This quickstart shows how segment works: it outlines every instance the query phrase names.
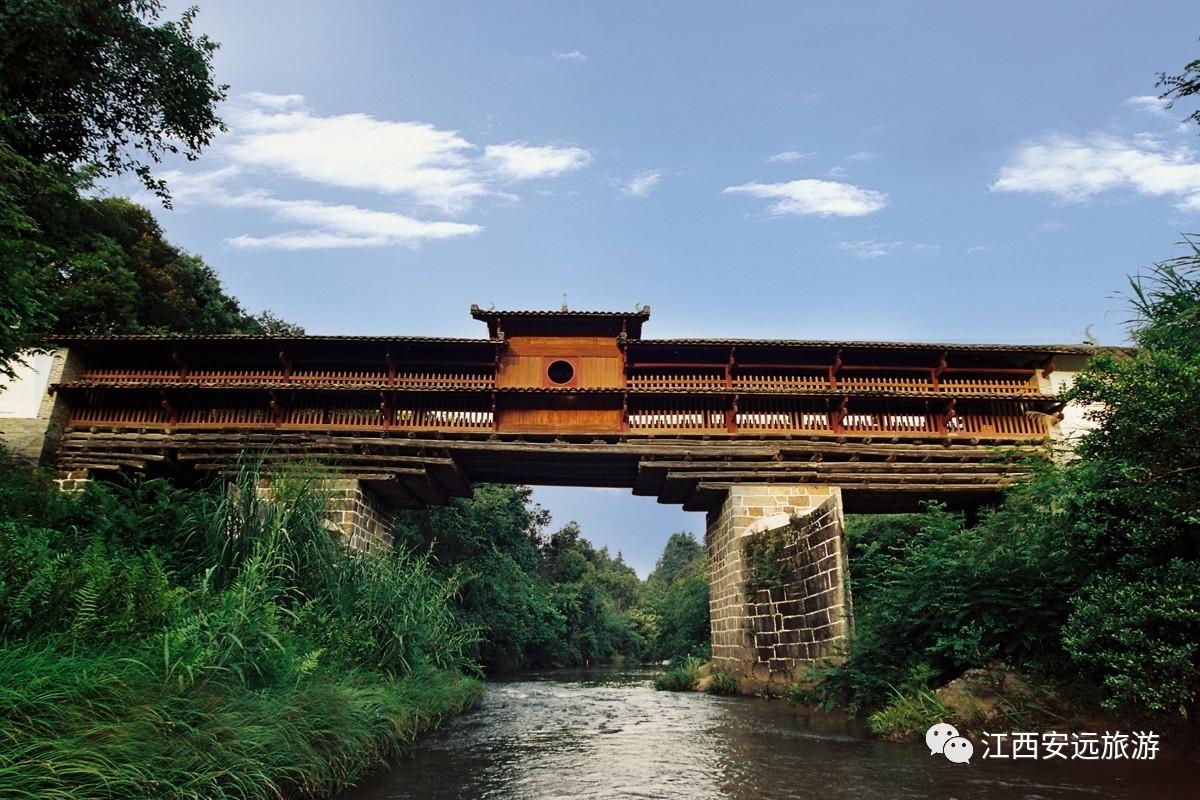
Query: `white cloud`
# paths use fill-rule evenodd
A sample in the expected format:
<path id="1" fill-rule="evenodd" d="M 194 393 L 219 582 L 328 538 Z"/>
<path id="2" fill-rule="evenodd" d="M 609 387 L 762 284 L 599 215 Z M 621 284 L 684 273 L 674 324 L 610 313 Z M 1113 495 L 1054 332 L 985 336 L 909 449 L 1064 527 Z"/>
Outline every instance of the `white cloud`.
<path id="1" fill-rule="evenodd" d="M 219 139 L 205 161 L 225 164 L 205 173 L 174 172 L 167 175 L 177 205 L 205 203 L 268 212 L 274 220 L 304 227 L 280 233 L 234 236 L 227 240 L 232 246 L 294 249 L 328 247 L 415 246 L 421 242 L 472 235 L 484 229 L 478 224 L 425 218 L 431 209 L 451 217 L 465 214 L 483 199 L 512 198 L 500 182 L 555 177 L 589 165 L 593 154 L 579 147 L 535 146 L 513 143 L 481 147 L 456 132 L 422 122 L 381 120 L 365 114 L 318 115 L 309 108 L 303 96 L 250 93 L 228 113 L 230 132 Z M 260 187 L 281 177 L 387 198 L 386 210 L 307 199 L 284 199 Z"/>
<path id="2" fill-rule="evenodd" d="M 816 152 L 805 152 L 791 150 L 778 153 L 771 156 L 767 159 L 768 162 L 777 163 L 792 163 L 807 160 L 816 156 Z"/>
<path id="3" fill-rule="evenodd" d="M 772 200 L 771 213 L 775 215 L 813 215 L 825 217 L 834 216 L 863 216 L 880 210 L 886 206 L 887 194 L 844 183 L 815 179 L 801 179 L 788 182 L 771 184 L 751 183 L 724 188 L 723 193 L 743 193 L 753 197 Z"/>
<path id="4" fill-rule="evenodd" d="M 638 172 L 631 178 L 621 185 L 621 193 L 626 196 L 635 197 L 646 197 L 661 181 L 664 175 L 664 171 L 660 169 L 646 169 Z"/>
<path id="5" fill-rule="evenodd" d="M 838 249 L 848 252 L 857 258 L 865 260 L 876 258 L 888 255 L 905 244 L 901 241 L 860 240 L 862 241 L 842 241 L 837 244 Z"/>
<path id="6" fill-rule="evenodd" d="M 378 120 L 362 113 L 322 117 L 290 102 L 286 107 L 263 102 L 260 96 L 255 107 L 235 109 L 229 116 L 234 139 L 227 150 L 235 163 L 281 172 L 294 177 L 333 186 L 409 196 L 414 202 L 452 214 L 468 209 L 473 201 L 489 192 L 472 169 L 469 157 L 475 146 L 455 132 L 440 130 L 427 123 Z"/>
<path id="7" fill-rule="evenodd" d="M 575 62 L 584 62 L 588 60 L 588 56 L 577 49 L 569 52 L 556 52 L 551 55 L 556 59 Z"/>
<path id="8" fill-rule="evenodd" d="M 257 106 L 277 110 L 283 110 L 293 108 L 303 108 L 306 104 L 306 99 L 303 95 L 297 94 L 278 95 L 260 92 L 248 92 L 243 95 L 244 99 Z"/>
<path id="9" fill-rule="evenodd" d="M 1020 149 L 1014 162 L 1002 168 L 990 188 L 995 191 L 1036 192 L 1048 193 L 1065 202 L 1080 202 L 1102 192 L 1124 189 L 1146 196 L 1175 198 L 1177 209 L 1200 212 L 1200 165 L 1196 161 L 1194 152 L 1186 148 L 1168 149 L 1153 137 L 1143 135 L 1126 140 L 1103 134 L 1094 134 L 1084 139 L 1061 135 L 1051 135 L 1039 142 L 1027 144 Z"/>
<path id="10" fill-rule="evenodd" d="M 488 145 L 483 153 L 498 174 L 511 180 L 524 180 L 554 176 L 584 168 L 592 162 L 593 156 L 589 151 L 576 147 L 532 146 L 519 143 L 510 143 L 501 145 Z"/>
<path id="11" fill-rule="evenodd" d="M 442 221 L 423 221 L 398 213 L 365 209 L 345 204 L 331 204 L 313 200 L 281 200 L 262 193 L 249 193 L 228 198 L 224 205 L 267 210 L 280 220 L 310 226 L 308 230 L 262 237 L 240 236 L 228 240 L 236 247 L 280 247 L 284 249 L 305 249 L 335 246 L 382 246 L 395 245 L 414 246 L 422 241 L 450 238 L 473 234 L 482 230 L 481 226 L 465 223 Z"/>
<path id="12" fill-rule="evenodd" d="M 1165 118 L 1169 116 L 1167 106 L 1167 102 L 1154 95 L 1129 97 L 1124 104 L 1136 107 L 1152 115 Z"/>
<path id="13" fill-rule="evenodd" d="M 859 151 L 847 156 L 846 160 L 852 162 L 862 162 L 871 161 L 877 158 L 877 154 L 872 151 Z"/>
<path id="14" fill-rule="evenodd" d="M 910 244 L 902 241 L 885 241 L 870 239 L 871 240 L 842 241 L 837 244 L 837 248 L 849 253 L 859 259 L 868 260 L 889 255 L 899 249 L 907 247 L 911 252 L 917 255 L 927 255 L 940 252 L 941 246 L 917 243 Z"/>

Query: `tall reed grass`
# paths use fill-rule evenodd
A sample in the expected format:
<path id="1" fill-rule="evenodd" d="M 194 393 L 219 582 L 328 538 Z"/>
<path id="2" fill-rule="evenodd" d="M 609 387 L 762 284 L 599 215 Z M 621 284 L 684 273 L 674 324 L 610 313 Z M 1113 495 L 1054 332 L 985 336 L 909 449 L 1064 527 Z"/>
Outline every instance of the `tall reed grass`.
<path id="1" fill-rule="evenodd" d="M 315 475 L 293 474 L 267 477 L 257 465 L 246 464 L 234 480 L 190 501 L 176 540 L 137 551 L 98 524 L 70 532 L 79 545 L 55 550 L 65 537 L 26 518 L 0 520 L 0 536 L 15 555 L 0 561 L 0 689 L 0 796 L 19 798 L 194 798 L 314 796 L 333 792 L 373 770 L 424 730 L 478 702 L 480 690 L 463 655 L 475 635 L 457 624 L 450 602 L 457 582 L 438 579 L 423 557 L 408 552 L 353 555 L 335 541 L 324 520 L 328 495 Z"/>

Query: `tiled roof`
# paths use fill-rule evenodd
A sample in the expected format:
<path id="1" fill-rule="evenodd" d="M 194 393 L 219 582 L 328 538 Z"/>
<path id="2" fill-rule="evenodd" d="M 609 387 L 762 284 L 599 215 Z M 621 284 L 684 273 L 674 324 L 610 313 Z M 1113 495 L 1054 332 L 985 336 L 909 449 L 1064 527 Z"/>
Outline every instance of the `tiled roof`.
<path id="1" fill-rule="evenodd" d="M 504 340 L 496 339 L 431 337 L 421 336 L 318 335 L 284 336 L 245 334 L 181 334 L 93 335 L 64 335 L 49 337 L 52 342 L 62 344 L 97 342 L 140 342 L 210 341 L 327 342 L 373 342 L 407 344 L 502 344 Z"/>
<path id="2" fill-rule="evenodd" d="M 838 347 L 866 349 L 903 349 L 994 352 L 1023 352 L 1057 354 L 1095 355 L 1102 352 L 1132 352 L 1132 348 L 1055 344 L 1037 345 L 1015 344 L 967 344 L 911 342 L 845 341 L 766 339 L 681 339 L 643 339 L 629 340 L 630 347 L 646 346 L 661 347 L 746 346 L 771 347 L 822 348 Z"/>
<path id="3" fill-rule="evenodd" d="M 471 305 L 471 316 L 476 319 L 488 319 L 496 316 L 513 317 L 566 317 L 617 318 L 635 318 L 648 319 L 650 315 L 650 306 L 645 306 L 638 310 L 627 312 L 603 311 L 537 310 L 532 311 L 510 310 L 482 309 L 477 305 Z"/>

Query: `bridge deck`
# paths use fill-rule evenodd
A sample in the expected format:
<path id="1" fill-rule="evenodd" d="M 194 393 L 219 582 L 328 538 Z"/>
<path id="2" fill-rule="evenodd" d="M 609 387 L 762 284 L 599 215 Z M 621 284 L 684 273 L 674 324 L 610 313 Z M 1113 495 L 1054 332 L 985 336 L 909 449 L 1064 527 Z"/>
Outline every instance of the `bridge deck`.
<path id="1" fill-rule="evenodd" d="M 61 444 L 57 463 L 64 469 L 136 469 L 179 474 L 232 470 L 242 452 L 266 452 L 273 461 L 325 465 L 346 476 L 362 479 L 393 504 L 406 508 L 443 503 L 449 497 L 470 495 L 472 483 L 493 482 L 624 488 L 696 511 L 713 509 L 730 483 L 810 483 L 842 486 L 850 512 L 915 509 L 925 497 L 968 505 L 986 500 L 1025 466 L 1016 459 L 1045 457 L 1046 449 L 1021 439 L 858 437 L 836 436 L 722 437 L 694 436 L 506 436 L 467 434 L 420 434 L 399 431 L 349 432 L 339 430 L 259 432 L 246 430 L 194 431 L 94 427 L 68 430 Z"/>

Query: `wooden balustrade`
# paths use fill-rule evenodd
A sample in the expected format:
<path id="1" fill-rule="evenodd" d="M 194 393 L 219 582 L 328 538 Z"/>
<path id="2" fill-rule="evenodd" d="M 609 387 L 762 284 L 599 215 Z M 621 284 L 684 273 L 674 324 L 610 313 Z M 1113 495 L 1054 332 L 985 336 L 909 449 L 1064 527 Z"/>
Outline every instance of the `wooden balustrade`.
<path id="1" fill-rule="evenodd" d="M 721 403 L 714 398 L 697 397 L 691 398 L 640 398 L 629 408 L 628 421 L 630 432 L 687 431 L 726 431 L 725 409 Z"/>
<path id="2" fill-rule="evenodd" d="M 739 389 L 783 392 L 800 390 L 813 391 L 829 390 L 830 386 L 827 375 L 815 374 L 781 374 L 773 373 L 761 374 L 750 373 L 734 375 L 732 382 L 733 387 Z"/>
<path id="3" fill-rule="evenodd" d="M 179 382 L 181 372 L 177 369 L 168 370 L 154 369 L 133 370 L 123 369 L 86 369 L 79 375 L 80 380 L 117 384 L 140 383 L 160 383 Z"/>
<path id="4" fill-rule="evenodd" d="M 939 380 L 939 388 L 943 393 L 952 394 L 1036 394 L 1041 392 L 1036 375 L 1026 379 L 960 379 L 952 378 Z"/>
<path id="5" fill-rule="evenodd" d="M 631 374 L 627 388 L 642 391 L 678 392 L 731 389 L 741 391 L 775 393 L 836 391 L 849 393 L 874 392 L 909 394 L 971 395 L 978 394 L 1027 395 L 1041 392 L 1035 374 L 1027 378 L 1009 377 L 941 377 L 935 385 L 931 376 L 908 377 L 858 376 L 838 375 L 834 387 L 826 374 L 785 372 L 781 371 L 734 374 L 728 384 L 722 371 L 655 372 Z M 184 376 L 179 370 L 88 369 L 79 376 L 80 381 L 117 385 L 197 383 L 234 386 L 286 384 L 290 386 L 391 386 L 416 389 L 490 388 L 495 383 L 492 373 L 484 371 L 443 372 L 400 370 L 391 377 L 383 371 L 329 370 L 297 370 L 288 377 L 280 370 L 191 370 Z"/>
<path id="6" fill-rule="evenodd" d="M 1035 404 L 979 401 L 958 405 L 952 413 L 935 407 L 936 401 L 876 401 L 851 399 L 845 408 L 818 398 L 758 396 L 741 397 L 735 414 L 712 397 L 639 398 L 630 406 L 627 419 L 629 432 L 755 432 L 759 433 L 957 435 L 1012 438 L 1045 437 L 1049 416 L 1035 408 Z M 272 407 L 267 400 L 221 400 L 209 405 L 184 405 L 178 408 L 167 403 L 148 400 L 137 403 L 79 405 L 71 414 L 70 425 L 87 426 L 206 428 L 220 427 L 381 429 L 492 431 L 494 418 L 489 398 L 440 396 L 398 398 L 394 407 L 360 398 L 316 398 L 302 395 L 296 405 Z"/>
<path id="7" fill-rule="evenodd" d="M 740 400 L 736 418 L 737 430 L 791 432 L 826 432 L 831 430 L 827 405 L 822 399 L 808 398 L 747 397 Z"/>
<path id="8" fill-rule="evenodd" d="M 628 383 L 630 389 L 654 391 L 668 391 L 698 389 L 719 389 L 725 387 L 724 373 L 710 372 L 712 373 L 661 373 L 637 374 L 630 376 Z"/>
<path id="9" fill-rule="evenodd" d="M 1023 403 L 1017 404 L 992 402 L 975 404 L 968 413 L 958 414 L 948 422 L 949 432 L 983 436 L 1004 436 L 1009 437 L 1046 436 L 1048 416 L 1038 410 L 1032 405 Z"/>
<path id="10" fill-rule="evenodd" d="M 1025 378 L 942 378 L 935 384 L 931 374 L 916 377 L 862 376 L 837 375 L 836 386 L 830 383 L 828 374 L 779 372 L 735 373 L 727 385 L 723 373 L 652 372 L 630 375 L 628 382 L 629 389 L 646 391 L 731 390 L 774 393 L 839 391 L 852 394 L 858 392 L 909 394 L 971 395 L 979 394 L 1026 395 L 1040 393 L 1040 388 L 1035 375 Z"/>
<path id="11" fill-rule="evenodd" d="M 113 385 L 194 383 L 236 385 L 261 384 L 287 384 L 291 386 L 326 385 L 396 386 L 402 388 L 487 388 L 493 386 L 493 375 L 489 372 L 400 371 L 390 378 L 387 372 L 378 371 L 326 370 L 297 370 L 288 377 L 281 369 L 263 370 L 191 370 L 184 376 L 180 370 L 144 370 L 88 369 L 80 374 L 79 380 Z"/>
<path id="12" fill-rule="evenodd" d="M 451 374 L 427 372 L 398 372 L 395 377 L 394 384 L 400 386 L 418 388 L 458 388 L 462 387 L 483 388 L 490 388 L 494 382 L 492 373 L 465 373 Z"/>
<path id="13" fill-rule="evenodd" d="M 394 426 L 406 429 L 433 430 L 473 430 L 477 431 L 492 430 L 493 418 L 490 401 L 474 400 L 466 398 L 455 400 L 439 398 L 426 400 L 405 401 L 395 412 Z"/>
<path id="14" fill-rule="evenodd" d="M 72 411 L 70 425 L 109 425 L 125 427 L 249 427 L 369 429 L 394 428 L 430 430 L 491 430 L 493 422 L 490 399 L 441 397 L 408 399 L 387 412 L 383 403 L 353 398 L 302 398 L 294 406 L 273 409 L 269 401 L 248 398 L 243 400 L 219 400 L 210 404 L 168 409 L 162 402 L 81 405 Z"/>

